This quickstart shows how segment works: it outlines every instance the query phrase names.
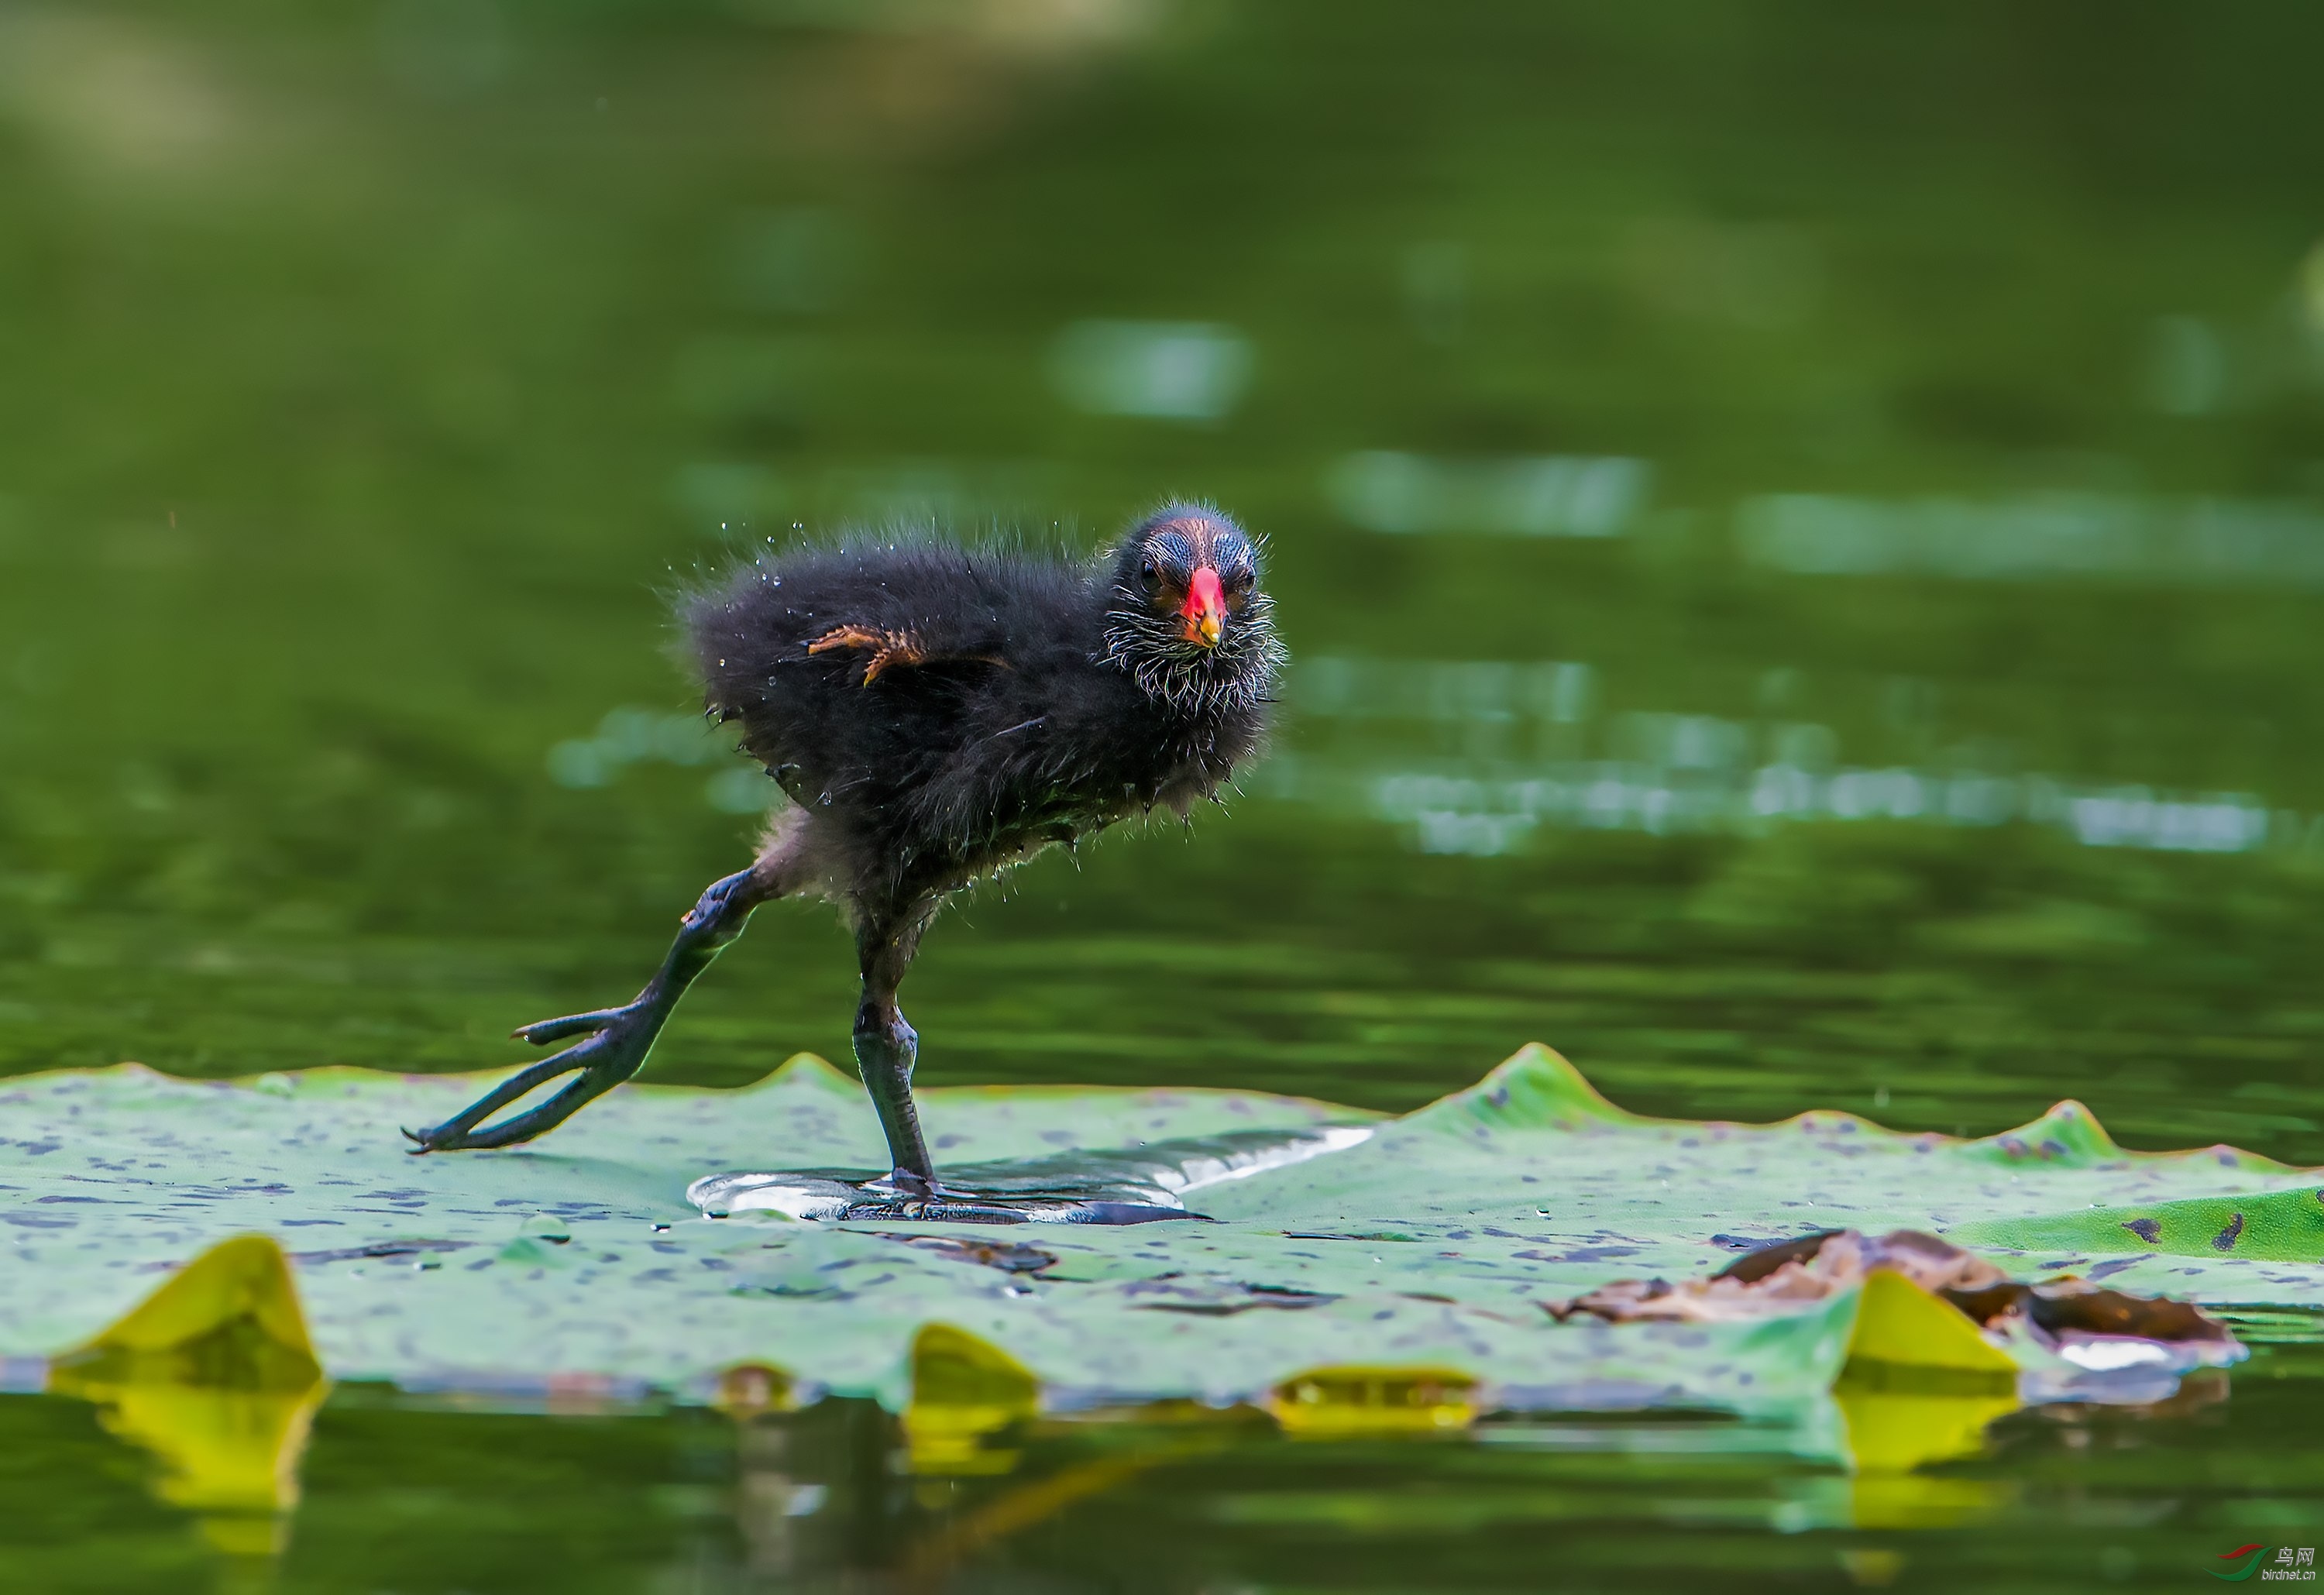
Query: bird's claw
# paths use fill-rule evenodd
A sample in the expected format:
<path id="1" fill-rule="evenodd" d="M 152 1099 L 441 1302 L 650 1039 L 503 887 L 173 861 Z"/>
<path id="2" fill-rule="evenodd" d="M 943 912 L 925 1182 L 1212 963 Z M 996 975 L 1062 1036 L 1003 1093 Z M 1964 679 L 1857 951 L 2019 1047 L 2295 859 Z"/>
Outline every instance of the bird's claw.
<path id="1" fill-rule="evenodd" d="M 542 1021 L 517 1028 L 513 1036 L 539 1046 L 575 1037 L 582 1037 L 559 1053 L 517 1073 L 448 1120 L 418 1130 L 403 1129 L 414 1156 L 430 1152 L 492 1149 L 527 1141 L 558 1124 L 586 1102 L 633 1075 L 641 1065 L 658 1028 L 653 1012 L 641 1001 L 622 1007 Z M 491 1124 L 484 1121 L 559 1074 L 575 1074 L 580 1077 L 547 1102 Z"/>
<path id="2" fill-rule="evenodd" d="M 928 1218 L 937 1208 L 976 1200 L 970 1194 L 950 1189 L 932 1176 L 898 1166 L 885 1177 L 865 1182 L 862 1190 L 885 1197 L 896 1218 L 913 1220 Z"/>
<path id="3" fill-rule="evenodd" d="M 909 632 L 872 630 L 850 624 L 837 627 L 806 644 L 808 654 L 819 654 L 843 648 L 873 650 L 861 685 L 868 687 L 882 671 L 893 665 L 915 665 L 924 662 L 926 657 L 916 638 Z"/>

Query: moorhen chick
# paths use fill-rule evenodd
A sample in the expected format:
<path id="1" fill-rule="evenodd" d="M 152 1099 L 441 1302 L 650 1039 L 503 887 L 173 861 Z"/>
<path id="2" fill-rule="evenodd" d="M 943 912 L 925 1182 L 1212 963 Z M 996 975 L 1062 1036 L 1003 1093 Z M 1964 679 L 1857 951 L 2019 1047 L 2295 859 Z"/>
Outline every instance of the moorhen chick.
<path id="1" fill-rule="evenodd" d="M 533 1139 L 639 1070 L 679 997 L 764 901 L 816 896 L 835 903 L 855 936 L 862 982 L 853 1050 L 888 1141 L 893 1174 L 872 1185 L 908 1207 L 940 1191 L 910 1092 L 918 1039 L 898 1006 L 897 992 L 928 923 L 949 897 L 1039 852 L 1161 807 L 1182 816 L 1259 750 L 1284 656 L 1259 581 L 1258 545 L 1229 517 L 1209 506 L 1171 502 L 1146 518 L 1094 566 L 1010 544 L 952 542 L 933 535 L 853 534 L 831 544 L 771 551 L 681 602 L 681 620 L 706 683 L 706 713 L 742 728 L 741 748 L 761 763 L 784 794 L 751 867 L 711 884 L 687 916 L 658 973 L 629 1004 L 524 1026 L 513 1034 L 535 1045 L 586 1037 L 511 1078 L 447 1120 L 410 1135 L 420 1152 L 497 1148 Z M 551 1079 L 577 1070 L 580 1076 L 540 1105 L 485 1127 L 484 1120 Z"/>

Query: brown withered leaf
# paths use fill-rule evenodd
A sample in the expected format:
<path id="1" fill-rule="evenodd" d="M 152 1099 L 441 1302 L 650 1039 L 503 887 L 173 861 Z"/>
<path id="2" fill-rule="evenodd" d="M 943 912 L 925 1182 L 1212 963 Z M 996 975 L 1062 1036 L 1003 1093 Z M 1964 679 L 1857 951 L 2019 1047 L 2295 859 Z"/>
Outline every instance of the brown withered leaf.
<path id="1" fill-rule="evenodd" d="M 1877 1268 L 1891 1269 L 1953 1305 L 1983 1328 L 1998 1329 L 2010 1317 L 2022 1317 L 2040 1341 L 2054 1348 L 2094 1337 L 2141 1340 L 2197 1348 L 2236 1344 L 2227 1327 L 2188 1302 L 2132 1295 L 2070 1276 L 2036 1284 L 2011 1280 L 1998 1267 L 1934 1235 L 1902 1229 L 1877 1238 L 1849 1230 L 1815 1232 L 1748 1252 L 1707 1279 L 1671 1283 L 1661 1279 L 1616 1281 L 1569 1301 L 1543 1304 L 1560 1321 L 1582 1313 L 1609 1322 L 1672 1321 L 1700 1323 L 1733 1322 L 1793 1312 L 1858 1283 Z"/>

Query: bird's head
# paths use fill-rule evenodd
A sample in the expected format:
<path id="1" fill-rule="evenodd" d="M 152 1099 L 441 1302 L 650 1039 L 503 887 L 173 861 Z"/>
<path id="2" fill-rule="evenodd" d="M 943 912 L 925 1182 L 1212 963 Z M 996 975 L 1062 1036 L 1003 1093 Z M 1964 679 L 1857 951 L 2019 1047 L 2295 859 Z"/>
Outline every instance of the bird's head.
<path id="1" fill-rule="evenodd" d="M 1185 707 L 1211 706 L 1231 701 L 1255 702 L 1267 696 L 1285 657 L 1271 624 L 1271 602 L 1261 589 L 1258 543 L 1222 512 L 1204 507 L 1173 502 L 1156 512 L 1135 527 L 1115 552 L 1108 573 L 1107 657 L 1133 673 L 1149 694 Z"/>

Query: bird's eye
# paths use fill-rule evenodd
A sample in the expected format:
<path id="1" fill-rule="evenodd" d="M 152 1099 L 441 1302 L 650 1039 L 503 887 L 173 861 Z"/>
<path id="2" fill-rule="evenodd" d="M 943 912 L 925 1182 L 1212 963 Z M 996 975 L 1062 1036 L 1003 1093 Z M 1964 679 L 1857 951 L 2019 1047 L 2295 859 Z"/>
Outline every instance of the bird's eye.
<path id="1" fill-rule="evenodd" d="M 1140 573 L 1141 578 L 1149 587 L 1157 584 L 1160 578 L 1159 569 L 1154 559 L 1148 558 L 1142 563 Z"/>

